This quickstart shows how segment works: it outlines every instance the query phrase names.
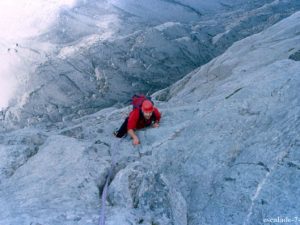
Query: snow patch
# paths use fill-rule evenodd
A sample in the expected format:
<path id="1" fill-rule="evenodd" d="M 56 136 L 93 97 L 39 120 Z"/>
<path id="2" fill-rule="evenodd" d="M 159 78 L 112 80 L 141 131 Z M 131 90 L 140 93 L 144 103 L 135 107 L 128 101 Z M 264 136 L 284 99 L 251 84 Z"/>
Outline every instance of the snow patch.
<path id="1" fill-rule="evenodd" d="M 164 23 L 160 25 L 154 27 L 154 29 L 156 29 L 160 31 L 163 31 L 169 28 L 171 28 L 179 25 L 182 23 L 176 22 L 167 22 L 165 23 Z"/>

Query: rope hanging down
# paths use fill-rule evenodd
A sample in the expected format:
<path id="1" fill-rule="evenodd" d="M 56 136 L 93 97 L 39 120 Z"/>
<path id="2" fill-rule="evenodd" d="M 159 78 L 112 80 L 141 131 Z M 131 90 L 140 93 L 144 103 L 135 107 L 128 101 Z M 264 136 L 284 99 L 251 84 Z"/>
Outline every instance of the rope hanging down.
<path id="1" fill-rule="evenodd" d="M 115 154 L 114 150 L 116 149 L 117 143 L 119 147 L 123 139 L 121 137 L 120 141 L 116 142 L 111 148 L 111 166 L 109 170 L 108 175 L 106 179 L 105 185 L 102 192 L 101 201 L 101 205 L 99 221 L 98 225 L 105 225 L 105 205 L 107 197 L 108 190 L 108 186 L 112 178 L 114 169 L 115 169 L 116 163 Z M 140 149 L 142 149 L 141 148 L 140 144 L 137 148 L 139 155 L 140 159 L 142 157 Z"/>
<path id="2" fill-rule="evenodd" d="M 111 148 L 111 166 L 109 170 L 108 175 L 106 179 L 105 185 L 102 192 L 101 201 L 101 205 L 99 221 L 99 225 L 105 225 L 105 205 L 107 197 L 108 187 L 109 184 L 113 174 L 114 169 L 116 165 L 115 156 L 114 149 L 115 151 L 115 145 L 117 144 L 114 144 Z M 122 140 L 118 141 L 120 146 L 120 144 Z"/>

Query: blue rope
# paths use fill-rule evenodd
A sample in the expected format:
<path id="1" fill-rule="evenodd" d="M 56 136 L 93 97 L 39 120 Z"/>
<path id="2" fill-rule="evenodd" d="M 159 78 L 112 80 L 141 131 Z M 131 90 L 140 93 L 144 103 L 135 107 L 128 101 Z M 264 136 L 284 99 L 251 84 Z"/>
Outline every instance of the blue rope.
<path id="1" fill-rule="evenodd" d="M 116 164 L 114 151 L 115 147 L 116 146 L 112 146 L 111 149 L 111 166 L 109 170 L 108 175 L 106 179 L 105 185 L 102 192 L 101 201 L 101 205 L 99 221 L 99 225 L 105 225 L 105 205 L 107 197 L 108 190 L 108 186 L 110 181 L 112 177 L 113 171 L 115 167 Z M 120 139 L 119 143 L 119 147 L 122 140 L 123 139 Z"/>

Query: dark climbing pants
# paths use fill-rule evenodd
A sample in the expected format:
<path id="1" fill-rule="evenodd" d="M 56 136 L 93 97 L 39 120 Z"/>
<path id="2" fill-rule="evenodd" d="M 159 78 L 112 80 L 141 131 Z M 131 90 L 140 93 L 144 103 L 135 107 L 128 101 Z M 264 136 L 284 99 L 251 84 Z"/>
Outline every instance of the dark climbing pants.
<path id="1" fill-rule="evenodd" d="M 127 134 L 128 117 L 127 117 L 117 132 L 116 137 L 121 138 Z"/>
<path id="2" fill-rule="evenodd" d="M 119 129 L 116 133 L 116 137 L 120 138 L 124 137 L 127 133 L 127 129 L 128 121 L 129 117 L 127 117 Z M 150 121 L 147 123 L 146 123 L 145 127 L 147 127 L 151 125 L 154 120 L 155 122 L 156 118 L 154 114 L 152 114 Z M 140 119 L 141 117 L 142 116 L 143 116 L 140 112 Z"/>

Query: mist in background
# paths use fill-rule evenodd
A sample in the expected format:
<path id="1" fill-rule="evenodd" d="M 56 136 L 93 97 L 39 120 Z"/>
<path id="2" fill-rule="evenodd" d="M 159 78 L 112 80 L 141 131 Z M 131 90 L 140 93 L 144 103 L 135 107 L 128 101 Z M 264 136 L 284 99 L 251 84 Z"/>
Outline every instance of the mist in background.
<path id="1" fill-rule="evenodd" d="M 29 1 L 23 0 L 13 0 L 11 1 L 0 1 L 0 63 L 0 110 L 8 106 L 10 100 L 13 96 L 19 84 L 22 80 L 16 71 L 24 63 L 23 59 L 18 56 L 18 49 L 21 43 L 25 40 L 43 33 L 59 16 L 60 9 L 69 8 L 75 5 L 76 0 L 54 0 L 50 1 L 42 0 Z"/>

